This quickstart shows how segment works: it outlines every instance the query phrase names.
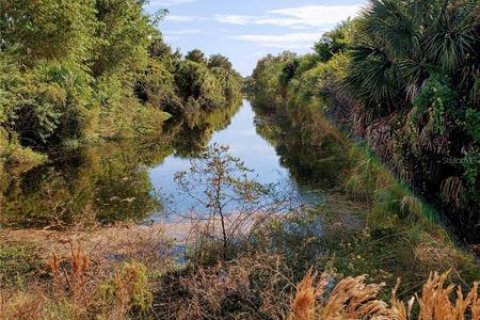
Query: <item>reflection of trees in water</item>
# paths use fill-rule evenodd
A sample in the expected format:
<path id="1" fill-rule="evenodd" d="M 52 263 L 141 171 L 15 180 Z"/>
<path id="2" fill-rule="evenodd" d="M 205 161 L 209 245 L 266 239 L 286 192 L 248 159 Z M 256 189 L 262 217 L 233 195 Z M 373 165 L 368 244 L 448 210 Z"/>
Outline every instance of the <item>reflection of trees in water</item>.
<path id="1" fill-rule="evenodd" d="M 181 128 L 178 133 L 174 143 L 176 154 L 178 156 L 186 158 L 197 155 L 203 151 L 208 144 L 215 132 L 222 130 L 229 126 L 233 117 L 240 109 L 240 104 L 233 104 L 225 108 L 209 113 L 201 112 L 197 112 L 187 115 L 181 123 L 176 125 Z"/>
<path id="2" fill-rule="evenodd" d="M 151 159 L 141 159 L 146 154 L 137 149 L 134 143 L 109 143 L 92 146 L 86 146 L 74 151 L 62 154 L 60 158 L 49 164 L 31 170 L 11 180 L 8 188 L 5 193 L 4 206 L 2 213 L 4 219 L 21 223 L 37 223 L 42 224 L 56 222 L 65 222 L 69 223 L 92 219 L 103 222 L 119 220 L 142 218 L 161 205 L 152 194 L 153 187 L 148 178 L 147 166 L 140 165 Z"/>
<path id="3" fill-rule="evenodd" d="M 51 155 L 51 161 L 47 164 L 19 174 L 6 176 L 1 184 L 0 203 L 0 221 L 9 224 L 32 224 L 43 225 L 55 223 L 73 223 L 81 221 L 108 222 L 132 219 L 136 220 L 144 218 L 163 206 L 154 192 L 154 188 L 149 177 L 148 168 L 158 165 L 176 150 L 179 155 L 186 156 L 197 153 L 207 145 L 213 133 L 227 126 L 239 106 L 235 106 L 209 114 L 193 115 L 191 119 L 170 126 L 160 135 L 143 139 L 109 142 L 93 145 L 87 145 L 71 151 L 62 151 Z"/>
<path id="4" fill-rule="evenodd" d="M 309 114 L 307 109 L 305 114 L 301 115 L 301 121 L 295 121 L 296 115 L 282 115 L 269 113 L 259 108 L 255 108 L 256 114 L 256 127 L 257 133 L 274 146 L 281 162 L 282 166 L 287 167 L 294 178 L 302 182 L 302 184 L 309 183 L 319 184 L 321 186 L 331 188 L 336 186 L 342 181 L 342 177 L 349 165 L 348 146 L 342 141 L 341 135 L 338 131 L 334 132 L 331 128 L 326 128 L 327 121 L 315 113 Z M 294 123 L 301 123 L 301 127 Z"/>

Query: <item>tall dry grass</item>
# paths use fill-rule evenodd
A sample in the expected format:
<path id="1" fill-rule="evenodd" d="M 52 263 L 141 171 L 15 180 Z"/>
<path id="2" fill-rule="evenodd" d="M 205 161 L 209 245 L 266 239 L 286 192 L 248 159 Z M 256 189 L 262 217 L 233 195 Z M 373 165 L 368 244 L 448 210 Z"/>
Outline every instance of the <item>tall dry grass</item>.
<path id="1" fill-rule="evenodd" d="M 49 273 L 51 280 L 47 286 L 36 285 L 30 288 L 30 292 L 17 289 L 5 290 L 0 290 L 0 320 L 12 320 L 63 319 L 72 320 L 95 319 L 116 320 L 127 319 L 130 312 L 133 308 L 140 309 L 146 309 L 151 305 L 152 297 L 147 287 L 146 268 L 140 264 L 125 264 L 123 268 L 113 273 L 108 281 L 104 281 L 105 275 L 99 275 L 90 269 L 90 260 L 80 248 L 72 250 L 71 260 L 67 261 L 58 258 L 54 253 L 48 262 Z"/>
<path id="2" fill-rule="evenodd" d="M 295 295 L 292 299 L 289 320 L 321 320 L 326 319 L 331 320 L 358 319 L 385 320 L 389 319 L 398 320 L 462 320 L 469 319 L 476 320 L 480 319 L 480 300 L 478 296 L 478 283 L 474 284 L 471 290 L 465 296 L 460 287 L 452 284 L 447 285 L 448 272 L 443 274 L 432 273 L 423 286 L 422 293 L 413 297 L 407 302 L 402 301 L 397 298 L 396 292 L 399 286 L 400 281 L 393 291 L 389 302 L 385 301 L 380 298 L 384 284 L 366 284 L 366 276 L 350 277 L 340 280 L 332 290 L 328 288 L 331 278 L 324 274 L 320 276 L 310 271 L 298 285 Z"/>
<path id="3" fill-rule="evenodd" d="M 21 257 L 35 260 L 36 269 L 27 277 L 18 270 L 20 280 L 4 285 L 0 276 L 0 320 L 54 320 L 58 319 L 69 320 L 95 319 L 100 320 L 145 319 L 151 312 L 155 282 L 151 280 L 170 269 L 174 265 L 170 240 L 165 237 L 161 228 L 131 227 L 126 226 L 82 232 L 19 231 L 9 230 L 0 236 L 0 243 L 6 243 L 14 248 L 24 243 L 31 244 L 35 249 Z M 9 243 L 4 236 L 15 240 Z"/>

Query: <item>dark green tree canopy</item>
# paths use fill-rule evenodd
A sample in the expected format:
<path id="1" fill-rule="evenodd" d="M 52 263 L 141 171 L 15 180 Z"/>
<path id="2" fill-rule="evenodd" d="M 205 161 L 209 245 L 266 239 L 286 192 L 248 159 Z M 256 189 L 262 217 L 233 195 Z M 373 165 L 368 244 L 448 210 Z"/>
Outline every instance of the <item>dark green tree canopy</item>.
<path id="1" fill-rule="evenodd" d="M 191 61 L 195 62 L 200 64 L 207 65 L 207 59 L 205 55 L 202 51 L 198 49 L 194 49 L 186 54 L 185 59 Z"/>

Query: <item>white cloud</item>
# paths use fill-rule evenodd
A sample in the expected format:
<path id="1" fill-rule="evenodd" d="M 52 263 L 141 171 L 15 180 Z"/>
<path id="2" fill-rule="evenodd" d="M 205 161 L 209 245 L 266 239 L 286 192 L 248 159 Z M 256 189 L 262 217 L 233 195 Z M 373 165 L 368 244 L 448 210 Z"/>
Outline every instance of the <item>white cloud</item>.
<path id="1" fill-rule="evenodd" d="M 304 6 L 289 8 L 278 9 L 269 11 L 270 14 L 277 16 L 271 22 L 276 22 L 286 24 L 295 24 L 306 25 L 316 27 L 328 24 L 335 24 L 349 17 L 353 17 L 360 13 L 362 6 L 360 5 L 313 5 L 309 6 Z"/>
<path id="2" fill-rule="evenodd" d="M 189 30 L 171 30 L 163 31 L 162 33 L 165 35 L 173 35 L 171 36 L 177 35 L 175 36 L 186 35 L 197 34 L 203 32 L 199 29 L 191 29 Z"/>
<path id="3" fill-rule="evenodd" d="M 290 33 L 277 35 L 267 34 L 246 34 L 236 36 L 233 38 L 245 41 L 253 42 L 260 46 L 272 48 L 293 49 L 304 49 L 311 48 L 312 43 L 319 39 L 319 32 L 313 33 Z"/>
<path id="4" fill-rule="evenodd" d="M 149 8 L 163 8 L 170 7 L 181 4 L 194 2 L 197 0 L 151 0 L 148 5 Z"/>
<path id="5" fill-rule="evenodd" d="M 332 25 L 338 23 L 346 18 L 356 16 L 361 10 L 361 5 L 345 5 L 341 6 L 337 5 L 313 5 L 311 6 L 304 6 L 289 8 L 285 8 L 268 11 L 267 15 L 260 16 L 238 15 L 215 15 L 213 19 L 218 22 L 231 24 L 242 25 L 256 24 L 259 25 L 269 25 L 298 28 L 313 27 L 323 27 L 327 25 Z"/>
<path id="6" fill-rule="evenodd" d="M 260 17 L 255 16 L 239 15 L 229 15 L 225 14 L 223 15 L 215 15 L 213 20 L 217 21 L 218 22 L 230 24 L 243 25 L 251 24 L 252 23 Z"/>
<path id="7" fill-rule="evenodd" d="M 179 22 L 191 22 L 199 19 L 199 17 L 191 16 L 172 15 L 167 15 L 165 19 L 166 21 Z"/>
<path id="8" fill-rule="evenodd" d="M 362 5 L 311 5 L 309 6 L 303 6 L 288 8 L 277 9 L 268 11 L 266 15 L 257 15 L 218 14 L 211 17 L 187 16 L 182 16 L 174 15 L 166 17 L 166 20 L 176 22 L 209 21 L 215 21 L 221 23 L 237 25 L 269 25 L 285 27 L 290 27 L 296 29 L 303 29 L 311 27 L 320 27 L 331 26 L 348 18 L 356 16 L 361 10 Z M 178 1 L 193 1 L 191 0 L 175 0 Z"/>

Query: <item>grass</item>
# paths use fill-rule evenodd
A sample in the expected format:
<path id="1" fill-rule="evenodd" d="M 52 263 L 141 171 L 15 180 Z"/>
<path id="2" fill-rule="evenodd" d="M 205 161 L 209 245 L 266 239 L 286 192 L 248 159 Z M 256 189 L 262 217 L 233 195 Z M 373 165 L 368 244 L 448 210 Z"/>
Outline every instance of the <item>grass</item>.
<path id="1" fill-rule="evenodd" d="M 217 242 L 212 241 L 200 246 L 190 246 L 188 260 L 179 268 L 175 261 L 173 237 L 179 232 L 179 226 L 151 226 L 119 225 L 101 229 L 67 228 L 61 231 L 47 230 L 2 230 L 0 237 L 0 319 L 69 319 L 73 320 L 94 319 L 202 319 L 206 320 L 231 319 L 261 319 L 296 320 L 331 319 L 411 319 L 428 320 L 480 319 L 480 305 L 477 295 L 480 269 L 473 255 L 456 245 L 438 222 L 435 212 L 402 183 L 363 147 L 342 141 L 342 150 L 351 152 L 351 162 L 343 165 L 338 188 L 347 192 L 326 194 L 322 205 L 276 219 L 257 229 L 248 240 L 236 242 L 231 259 L 223 260 Z M 308 126 L 309 137 L 322 147 L 322 135 L 338 140 L 345 137 L 321 121 L 314 121 Z M 316 135 L 315 127 L 324 132 Z M 400 286 L 396 277 L 402 278 Z"/>
<path id="2" fill-rule="evenodd" d="M 424 230 L 422 226 L 384 227 L 367 228 L 361 217 L 366 207 L 340 196 L 331 196 L 321 207 L 275 221 L 257 232 L 252 243 L 238 245 L 237 256 L 228 261 L 209 259 L 208 264 L 199 260 L 191 261 L 179 269 L 172 260 L 171 243 L 161 226 L 120 226 L 90 231 L 4 230 L 1 239 L 3 256 L 8 263 L 2 269 L 28 274 L 33 260 L 34 271 L 22 287 L 15 283 L 0 290 L 1 320 L 20 319 L 158 319 L 283 319 L 287 320 L 328 319 L 422 319 L 443 320 L 438 311 L 431 311 L 434 316 L 419 318 L 421 305 L 448 302 L 437 298 L 440 286 L 447 282 L 446 276 L 429 276 L 432 270 L 445 271 L 452 269 L 447 277 L 464 289 L 468 289 L 473 279 L 478 279 L 478 268 L 469 256 L 452 245 Z M 472 311 L 475 290 L 461 298 L 452 288 L 440 294 L 451 296 L 451 311 L 459 304 Z M 200 247 L 220 256 L 213 245 Z M 316 277 L 309 268 L 326 272 L 324 276 Z M 436 300 L 426 303 L 428 294 L 434 294 Z M 415 304 L 409 307 L 410 298 L 417 295 Z M 397 276 L 402 276 L 402 286 L 397 287 Z M 325 224 L 320 234 L 317 225 Z M 15 279 L 11 272 L 6 278 Z M 476 284 L 469 289 L 478 290 Z"/>
<path id="3" fill-rule="evenodd" d="M 0 290 L 0 319 L 22 319 L 26 320 L 35 319 L 126 319 L 131 315 L 140 315 L 151 307 L 152 297 L 147 285 L 147 272 L 145 266 L 140 263 L 124 263 L 122 267 L 110 274 L 108 280 L 99 280 L 103 278 L 90 270 L 89 265 L 89 258 L 83 254 L 81 250 L 77 249 L 72 252 L 72 256 L 70 261 L 59 260 L 54 254 L 49 262 L 49 285 L 40 285 L 32 286 L 26 290 Z"/>
<path id="4" fill-rule="evenodd" d="M 448 272 L 442 274 L 432 273 L 424 284 L 420 293 L 413 296 L 406 302 L 399 300 L 396 293 L 400 286 L 400 280 L 398 280 L 397 285 L 393 290 L 389 301 L 382 300 L 379 296 L 384 287 L 384 283 L 376 284 L 366 284 L 366 277 L 362 276 L 345 278 L 339 281 L 333 289 L 328 290 L 328 285 L 332 281 L 328 274 L 324 274 L 320 277 L 310 271 L 298 285 L 295 295 L 292 300 L 289 320 L 344 319 L 390 319 L 405 320 L 409 319 L 430 320 L 447 320 L 480 319 L 480 300 L 478 296 L 478 283 L 474 284 L 471 290 L 465 296 L 462 292 L 461 288 L 452 284 L 447 285 Z"/>
<path id="5" fill-rule="evenodd" d="M 25 288 L 30 280 L 35 277 L 38 271 L 41 267 L 41 265 L 36 259 L 37 254 L 35 249 L 32 245 L 26 244 L 14 244 L 2 243 L 0 246 L 0 289 L 19 288 Z"/>
<path id="6" fill-rule="evenodd" d="M 0 253 L 0 320 L 19 319 L 65 319 L 69 320 L 98 319 L 148 319 L 155 316 L 152 312 L 153 292 L 157 290 L 155 285 L 159 276 L 175 268 L 175 264 L 170 241 L 165 237 L 162 229 L 157 226 L 148 228 L 139 226 L 124 225 L 107 228 L 80 231 L 76 230 L 53 231 L 43 230 L 2 230 Z"/>

